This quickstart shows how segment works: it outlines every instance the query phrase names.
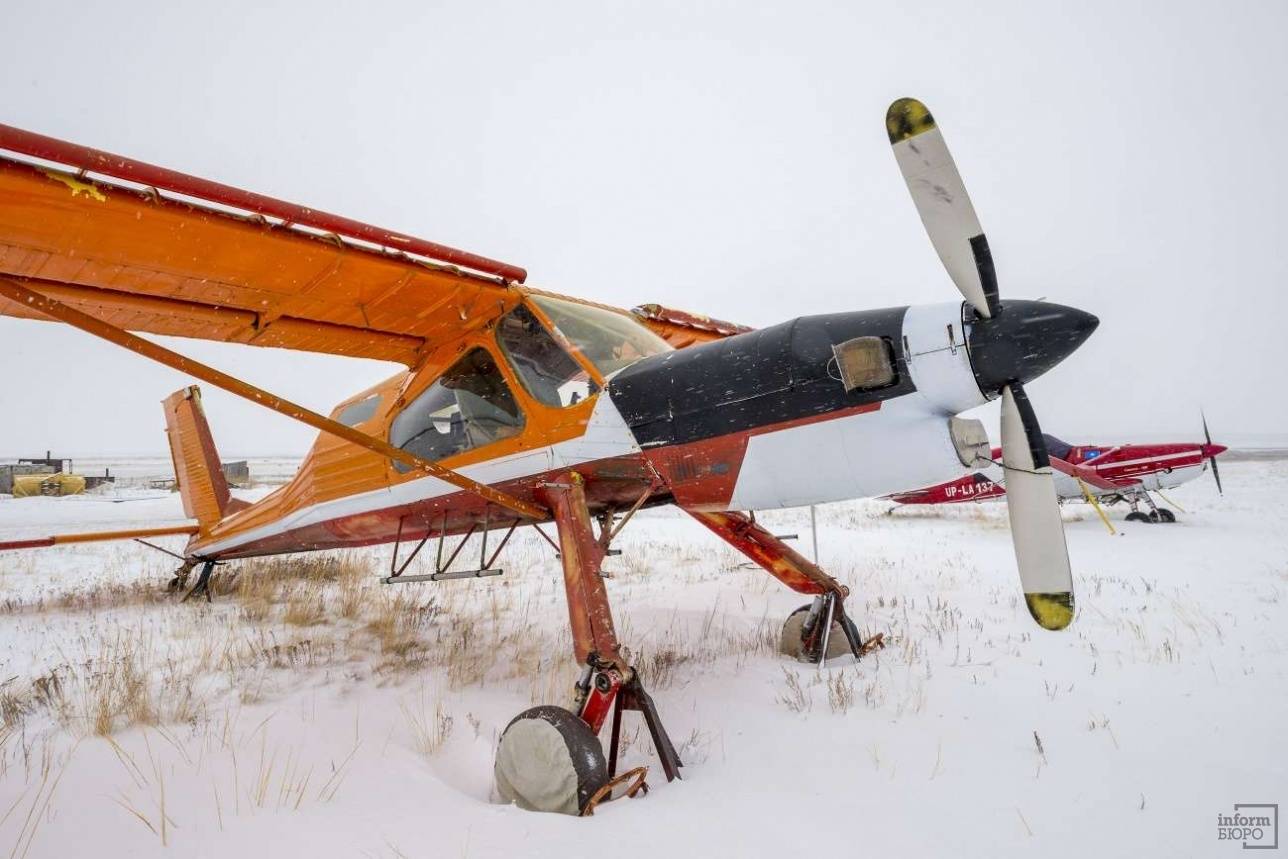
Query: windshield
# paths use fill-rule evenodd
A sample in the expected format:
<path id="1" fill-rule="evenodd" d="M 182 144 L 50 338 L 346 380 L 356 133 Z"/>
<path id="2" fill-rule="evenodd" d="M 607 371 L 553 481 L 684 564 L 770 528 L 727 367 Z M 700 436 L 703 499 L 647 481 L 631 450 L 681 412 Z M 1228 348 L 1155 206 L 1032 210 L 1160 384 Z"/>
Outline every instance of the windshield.
<path id="1" fill-rule="evenodd" d="M 662 338 L 628 316 L 607 309 L 541 296 L 532 296 L 535 302 L 565 337 L 585 355 L 602 375 L 607 376 L 645 357 L 670 351 L 671 347 Z"/>
<path id="2" fill-rule="evenodd" d="M 1066 460 L 1072 448 L 1071 445 L 1050 434 L 1043 434 L 1043 439 L 1049 454 L 1059 459 Z"/>

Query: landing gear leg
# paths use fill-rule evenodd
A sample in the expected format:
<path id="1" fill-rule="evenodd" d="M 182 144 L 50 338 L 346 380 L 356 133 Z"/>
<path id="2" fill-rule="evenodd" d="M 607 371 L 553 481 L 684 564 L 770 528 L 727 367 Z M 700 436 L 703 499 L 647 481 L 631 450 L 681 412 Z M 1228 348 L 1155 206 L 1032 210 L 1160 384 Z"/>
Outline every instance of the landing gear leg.
<path id="1" fill-rule="evenodd" d="M 1154 502 L 1148 491 L 1142 490 L 1141 494 L 1150 509 L 1148 516 L 1148 520 L 1152 523 L 1158 523 L 1160 519 L 1159 509 Z"/>
<path id="2" fill-rule="evenodd" d="M 1139 489 L 1127 499 L 1132 507 L 1131 512 L 1125 517 L 1127 521 L 1137 521 L 1151 523 L 1174 523 L 1176 519 L 1175 514 L 1170 509 L 1158 507 L 1147 490 Z M 1142 499 L 1150 509 L 1148 513 L 1141 512 L 1138 508 Z"/>
<path id="3" fill-rule="evenodd" d="M 844 612 L 843 605 L 835 593 L 831 592 L 814 597 L 811 603 L 802 606 L 789 615 L 783 626 L 779 647 L 780 653 L 807 663 L 823 664 L 826 660 L 850 653 L 860 655 L 871 649 L 862 641 L 853 620 Z"/>
<path id="4" fill-rule="evenodd" d="M 1131 509 L 1129 513 L 1125 516 L 1125 521 L 1136 521 L 1148 523 L 1153 521 L 1148 514 L 1144 513 L 1139 510 L 1140 498 L 1143 493 L 1138 491 L 1126 496 Z"/>
<path id="5" fill-rule="evenodd" d="M 781 651 L 802 661 L 822 664 L 826 659 L 850 652 L 856 659 L 873 650 L 884 646 L 883 634 L 879 633 L 864 641 L 844 608 L 844 599 L 850 594 L 847 588 L 758 524 L 750 515 L 739 512 L 712 512 L 688 511 L 696 519 L 796 592 L 815 595 L 814 602 L 795 611 L 785 622 L 780 647 Z"/>
<path id="6" fill-rule="evenodd" d="M 639 770 L 616 776 L 622 710 L 635 710 L 642 713 L 668 781 L 678 777 L 682 762 L 624 649 L 618 641 L 600 567 L 608 547 L 608 529 L 595 538 L 581 476 L 574 471 L 537 489 L 538 497 L 555 513 L 575 655 L 583 667 L 573 708 L 537 707 L 524 712 L 509 725 L 499 741 L 494 772 L 501 799 L 534 810 L 587 815 L 618 779 L 636 777 L 630 793 L 645 787 Z M 605 759 L 597 736 L 612 712 L 613 726 L 609 758 Z"/>
<path id="7" fill-rule="evenodd" d="M 186 602 L 195 595 L 204 594 L 207 602 L 211 602 L 211 594 L 209 586 L 210 577 L 216 564 L 215 561 L 208 560 L 203 562 L 203 565 L 197 581 L 193 587 L 183 598 L 180 602 Z"/>
<path id="8" fill-rule="evenodd" d="M 1140 490 L 1143 496 L 1150 509 L 1148 516 L 1148 520 L 1152 523 L 1172 523 L 1176 521 L 1174 513 L 1170 509 L 1158 507 L 1147 490 Z"/>

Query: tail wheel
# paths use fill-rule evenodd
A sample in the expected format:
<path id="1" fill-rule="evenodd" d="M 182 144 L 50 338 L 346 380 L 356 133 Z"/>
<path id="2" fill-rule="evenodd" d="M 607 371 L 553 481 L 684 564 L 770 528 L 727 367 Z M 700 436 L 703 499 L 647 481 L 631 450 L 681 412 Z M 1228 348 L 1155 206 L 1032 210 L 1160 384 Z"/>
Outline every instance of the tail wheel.
<path id="1" fill-rule="evenodd" d="M 1168 523 L 1174 523 L 1176 520 L 1175 514 L 1170 509 L 1164 508 L 1159 508 L 1157 512 L 1159 522 Z"/>
<path id="2" fill-rule="evenodd" d="M 173 578 L 167 584 L 167 591 L 173 593 L 181 592 L 186 588 L 191 571 L 195 567 L 197 562 L 193 560 L 185 560 L 179 569 L 175 571 Z"/>
<path id="3" fill-rule="evenodd" d="M 800 659 L 804 648 L 803 637 L 804 625 L 809 613 L 811 606 L 807 603 L 790 614 L 783 625 L 779 648 L 780 653 L 795 659 Z M 850 647 L 846 636 L 839 622 L 834 620 L 829 634 L 826 658 L 832 658 L 850 654 Z"/>
<path id="4" fill-rule="evenodd" d="M 526 810 L 579 815 L 590 799 L 608 780 L 607 765 L 601 744 L 588 725 L 573 713 L 558 706 L 544 705 L 528 709 L 514 718 L 502 734 L 496 754 L 494 772 L 497 791 L 505 803 L 513 803 Z"/>

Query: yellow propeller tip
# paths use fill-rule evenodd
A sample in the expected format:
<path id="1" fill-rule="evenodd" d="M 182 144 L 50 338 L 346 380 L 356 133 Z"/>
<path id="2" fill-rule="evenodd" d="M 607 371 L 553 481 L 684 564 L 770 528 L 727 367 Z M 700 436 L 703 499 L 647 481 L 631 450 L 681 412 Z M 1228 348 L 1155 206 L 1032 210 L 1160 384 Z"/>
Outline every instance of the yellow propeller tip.
<path id="1" fill-rule="evenodd" d="M 888 136 L 892 145 L 936 128 L 933 117 L 926 106 L 915 98 L 900 98 L 892 103 L 887 112 L 886 121 Z"/>
<path id="2" fill-rule="evenodd" d="M 1043 629 L 1054 630 L 1064 629 L 1071 623 L 1074 615 L 1074 596 L 1070 591 L 1059 593 L 1025 593 L 1025 600 L 1031 616 Z"/>

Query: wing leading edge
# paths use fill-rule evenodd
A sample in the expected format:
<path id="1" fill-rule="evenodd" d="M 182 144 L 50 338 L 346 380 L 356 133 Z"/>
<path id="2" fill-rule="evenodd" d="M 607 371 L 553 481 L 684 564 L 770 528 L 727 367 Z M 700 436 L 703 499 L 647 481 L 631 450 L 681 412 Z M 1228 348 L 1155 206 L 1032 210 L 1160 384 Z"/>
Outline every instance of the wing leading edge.
<path id="1" fill-rule="evenodd" d="M 519 298 L 513 285 L 527 277 L 523 269 L 346 219 L 1 125 L 0 150 L 76 168 L 76 173 L 0 154 L 0 275 L 126 330 L 395 361 L 412 367 L 436 347 L 490 321 Z M 44 315 L 0 298 L 0 315 L 44 319 Z M 90 173 L 122 180 L 122 184 L 97 180 Z"/>

